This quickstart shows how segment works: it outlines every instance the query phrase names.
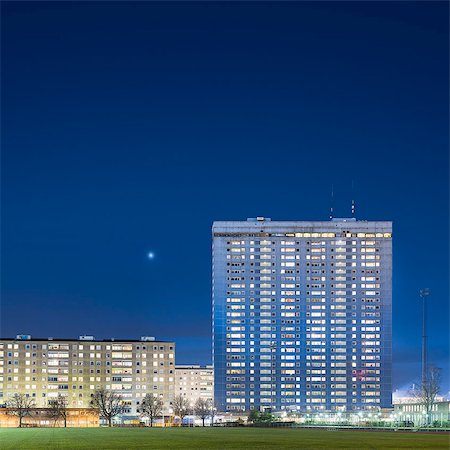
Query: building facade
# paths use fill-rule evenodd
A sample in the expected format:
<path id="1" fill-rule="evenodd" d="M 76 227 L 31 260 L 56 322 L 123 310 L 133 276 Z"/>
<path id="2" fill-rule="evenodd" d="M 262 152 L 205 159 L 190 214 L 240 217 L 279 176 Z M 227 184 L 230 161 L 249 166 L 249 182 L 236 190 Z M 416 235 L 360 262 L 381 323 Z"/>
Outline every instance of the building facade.
<path id="1" fill-rule="evenodd" d="M 213 356 L 216 406 L 222 411 L 247 411 L 253 408 L 270 411 L 342 411 L 375 410 L 391 406 L 392 229 L 391 221 L 373 222 L 342 219 L 320 222 L 273 221 L 261 217 L 244 221 L 214 222 L 212 256 L 213 296 Z"/>
<path id="2" fill-rule="evenodd" d="M 193 406 L 198 399 L 201 398 L 212 402 L 214 394 L 214 375 L 212 366 L 188 365 L 177 365 L 175 368 L 175 395 L 182 395 L 188 399 Z"/>
<path id="3" fill-rule="evenodd" d="M 175 344 L 171 342 L 154 341 L 154 338 L 144 337 L 139 340 L 96 340 L 91 336 L 80 336 L 79 340 L 63 339 L 32 339 L 31 336 L 23 335 L 13 339 L 0 339 L 0 404 L 6 404 L 9 397 L 19 393 L 24 393 L 35 399 L 36 408 L 47 408 L 50 402 L 61 394 L 67 398 L 69 408 L 88 408 L 92 395 L 96 389 L 103 387 L 121 394 L 127 406 L 125 414 L 136 415 L 138 407 L 143 397 L 148 393 L 160 395 L 164 402 L 164 414 L 171 414 L 171 404 L 174 394 L 175 372 Z"/>
<path id="4" fill-rule="evenodd" d="M 412 426 L 423 426 L 429 424 L 442 425 L 448 426 L 447 424 L 450 420 L 450 401 L 442 399 L 439 399 L 431 406 L 430 417 L 427 417 L 426 409 L 424 405 L 415 401 L 411 401 L 400 403 L 394 403 L 394 417 L 399 422 L 404 422 L 408 423 Z"/>

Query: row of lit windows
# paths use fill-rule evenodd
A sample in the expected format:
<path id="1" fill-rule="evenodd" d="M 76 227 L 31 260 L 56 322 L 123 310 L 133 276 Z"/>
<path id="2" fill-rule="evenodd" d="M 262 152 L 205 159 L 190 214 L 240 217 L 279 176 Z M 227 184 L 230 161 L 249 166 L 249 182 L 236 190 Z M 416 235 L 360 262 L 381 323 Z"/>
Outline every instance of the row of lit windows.
<path id="1" fill-rule="evenodd" d="M 312 238 L 335 238 L 337 233 L 331 232 L 297 232 L 295 233 L 268 233 L 269 236 L 280 237 L 286 236 L 287 237 Z M 392 238 L 392 233 L 384 232 L 383 233 L 379 232 L 376 233 L 362 232 L 353 233 L 349 231 L 345 232 L 340 232 L 347 238 L 357 237 L 360 238 Z M 257 241 L 249 241 L 251 245 L 257 244 L 262 245 L 268 245 L 272 242 L 274 244 L 275 242 L 266 240 Z M 226 242 L 227 244 L 236 245 L 242 245 L 247 242 L 244 240 L 234 240 Z M 224 235 L 224 233 L 214 233 L 214 237 L 220 237 Z M 286 243 L 286 241 L 281 241 L 282 243 Z"/>
<path id="2" fill-rule="evenodd" d="M 92 345 L 76 344 L 72 344 L 72 350 L 84 350 L 84 348 L 91 350 L 109 350 L 132 351 L 134 346 L 128 344 L 100 345 L 101 344 Z M 38 344 L 20 343 L 25 349 L 36 349 L 40 348 L 44 350 L 69 350 L 70 347 L 69 344 Z M 173 350 L 173 346 L 165 347 L 167 346 L 148 346 L 150 347 L 137 345 L 134 350 L 143 350 L 141 351 L 149 350 L 158 351 Z M 0 349 L 6 348 L 9 349 L 19 349 L 19 343 L 5 343 L 0 342 Z"/>
<path id="3" fill-rule="evenodd" d="M 250 253 L 256 253 L 263 254 L 259 257 L 263 257 L 265 253 L 275 253 L 276 249 L 272 247 L 263 247 L 257 248 L 251 247 L 248 249 Z M 331 252 L 342 253 L 357 253 L 357 247 L 334 247 L 330 249 Z M 314 246 L 305 248 L 306 252 L 317 253 L 326 253 L 328 247 L 325 246 L 325 242 L 322 243 L 323 246 Z M 371 246 L 360 246 L 360 253 L 371 253 L 378 252 L 381 250 L 377 247 Z M 246 253 L 246 247 L 229 247 L 225 249 L 227 252 L 236 253 Z M 281 253 L 291 253 L 300 252 L 300 247 L 280 247 Z M 353 244 L 356 245 L 356 242 Z"/>

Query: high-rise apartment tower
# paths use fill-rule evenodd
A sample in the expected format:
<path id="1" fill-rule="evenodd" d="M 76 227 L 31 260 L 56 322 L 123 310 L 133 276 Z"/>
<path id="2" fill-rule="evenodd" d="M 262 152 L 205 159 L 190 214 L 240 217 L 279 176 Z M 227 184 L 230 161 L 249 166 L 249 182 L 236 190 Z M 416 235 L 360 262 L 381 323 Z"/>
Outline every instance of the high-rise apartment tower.
<path id="1" fill-rule="evenodd" d="M 353 219 L 334 219 L 330 221 L 274 221 L 259 217 L 245 221 L 222 221 L 213 223 L 213 353 L 216 406 L 222 411 L 247 411 L 253 408 L 265 411 L 342 411 L 375 410 L 391 406 L 392 276 L 392 223 L 388 221 L 361 221 Z"/>

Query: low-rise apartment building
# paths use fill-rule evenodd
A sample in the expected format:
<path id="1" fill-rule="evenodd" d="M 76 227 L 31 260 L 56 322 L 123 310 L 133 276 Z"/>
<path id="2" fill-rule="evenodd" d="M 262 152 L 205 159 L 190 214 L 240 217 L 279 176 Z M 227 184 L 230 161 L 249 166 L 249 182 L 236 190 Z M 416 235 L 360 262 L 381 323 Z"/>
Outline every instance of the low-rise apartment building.
<path id="1" fill-rule="evenodd" d="M 175 389 L 176 395 L 182 395 L 188 399 L 193 406 L 199 397 L 212 402 L 214 390 L 214 375 L 212 366 L 188 365 L 177 365 L 175 368 Z"/>
<path id="2" fill-rule="evenodd" d="M 450 401 L 440 398 L 431 406 L 431 409 L 429 415 L 431 417 L 427 417 L 426 408 L 424 404 L 419 402 L 416 400 L 405 402 L 394 403 L 394 416 L 397 421 L 410 423 L 413 426 L 422 426 L 429 424 L 441 425 L 446 424 L 450 421 Z"/>
<path id="3" fill-rule="evenodd" d="M 0 339 L 0 404 L 4 405 L 11 396 L 20 393 L 24 393 L 35 399 L 36 407 L 45 408 L 60 394 L 68 398 L 68 408 L 87 408 L 96 389 L 103 387 L 115 391 L 123 396 L 127 407 L 125 414 L 136 415 L 140 403 L 147 393 L 154 393 L 160 395 L 164 403 L 164 414 L 170 414 L 175 382 L 175 343 L 158 341 L 150 337 L 143 337 L 139 340 L 97 340 L 92 336 L 81 336 L 77 339 L 59 339 L 53 338 L 37 339 L 27 335 L 20 335 L 13 339 Z"/>

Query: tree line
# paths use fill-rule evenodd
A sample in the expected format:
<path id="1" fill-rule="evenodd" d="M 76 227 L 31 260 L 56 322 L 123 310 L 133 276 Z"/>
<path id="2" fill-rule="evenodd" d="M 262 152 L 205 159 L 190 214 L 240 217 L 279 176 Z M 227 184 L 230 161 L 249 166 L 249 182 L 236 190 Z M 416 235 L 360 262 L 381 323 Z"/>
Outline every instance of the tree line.
<path id="1" fill-rule="evenodd" d="M 35 413 L 36 407 L 35 400 L 31 397 L 29 397 L 25 394 L 15 394 L 6 402 L 7 414 L 18 417 L 19 421 L 19 427 L 22 427 L 24 418 L 29 416 L 31 417 Z M 68 407 L 68 403 L 67 398 L 59 394 L 56 399 L 49 401 L 48 406 L 48 416 L 56 422 L 63 419 L 64 427 L 67 427 Z"/>
<path id="2" fill-rule="evenodd" d="M 113 419 L 117 416 L 126 412 L 127 406 L 122 395 L 110 390 L 104 388 L 100 388 L 93 393 L 90 403 L 90 407 L 98 411 L 100 416 L 106 421 L 110 428 L 113 423 Z M 207 416 L 211 416 L 211 421 L 213 422 L 215 412 L 214 407 L 214 403 L 209 399 L 198 398 L 193 405 L 186 397 L 179 395 L 174 398 L 172 406 L 174 416 L 179 418 L 182 422 L 187 415 L 194 415 L 201 419 L 204 427 Z M 6 402 L 7 413 L 16 416 L 19 420 L 19 427 L 23 427 L 23 420 L 25 417 L 32 416 L 37 408 L 33 398 L 21 393 L 22 394 L 16 394 Z M 152 427 L 156 419 L 163 416 L 163 410 L 164 404 L 161 396 L 151 393 L 147 393 L 136 410 L 141 417 L 148 419 L 150 426 Z M 56 399 L 49 401 L 48 406 L 48 416 L 52 418 L 55 422 L 62 420 L 65 428 L 67 425 L 68 409 L 68 402 L 66 397 L 59 394 Z"/>
<path id="3" fill-rule="evenodd" d="M 424 409 L 426 424 L 431 423 L 431 413 L 439 392 L 441 377 L 441 369 L 431 367 L 422 381 L 411 393 L 418 404 L 422 405 Z M 122 395 L 104 388 L 100 388 L 93 393 L 90 403 L 90 407 L 98 411 L 100 416 L 107 422 L 111 428 L 114 417 L 126 412 L 127 406 Z M 187 415 L 194 415 L 201 419 L 204 427 L 207 416 L 211 416 L 211 421 L 213 425 L 215 412 L 214 404 L 212 400 L 200 398 L 192 405 L 188 399 L 180 394 L 175 397 L 172 404 L 173 415 L 182 421 Z M 25 394 L 16 394 L 6 402 L 7 413 L 18 417 L 20 428 L 23 424 L 23 419 L 28 416 L 32 416 L 36 408 L 35 400 Z M 156 418 L 163 416 L 163 401 L 161 396 L 151 393 L 147 393 L 136 410 L 142 418 L 147 418 L 152 427 Z M 57 398 L 48 402 L 48 415 L 56 421 L 63 420 L 65 428 L 67 426 L 68 408 L 67 398 L 59 394 Z M 258 412 L 252 409 L 249 414 L 249 422 L 256 423 L 266 422 L 272 420 L 272 415 Z"/>

